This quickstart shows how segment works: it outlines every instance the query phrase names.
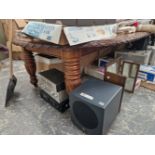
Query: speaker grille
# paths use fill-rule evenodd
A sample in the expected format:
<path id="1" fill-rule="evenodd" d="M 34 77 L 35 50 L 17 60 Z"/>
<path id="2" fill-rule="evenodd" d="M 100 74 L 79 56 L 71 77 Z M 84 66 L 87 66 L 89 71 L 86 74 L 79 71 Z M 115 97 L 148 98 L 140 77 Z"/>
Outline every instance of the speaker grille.
<path id="1" fill-rule="evenodd" d="M 93 129 L 97 127 L 98 125 L 98 121 L 95 113 L 89 106 L 84 103 L 77 101 L 73 104 L 73 113 L 74 113 L 76 118 L 79 122 L 81 124 L 86 128 L 89 129 Z"/>

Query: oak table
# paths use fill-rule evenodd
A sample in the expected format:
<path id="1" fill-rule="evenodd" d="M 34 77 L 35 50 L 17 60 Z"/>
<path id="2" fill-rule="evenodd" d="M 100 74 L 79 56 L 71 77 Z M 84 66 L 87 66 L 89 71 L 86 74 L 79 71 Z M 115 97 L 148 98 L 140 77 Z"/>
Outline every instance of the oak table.
<path id="1" fill-rule="evenodd" d="M 125 34 L 117 35 L 115 38 L 106 40 L 94 41 L 87 43 L 79 45 L 74 46 L 64 45 L 56 45 L 28 37 L 18 32 L 15 37 L 13 43 L 24 48 L 23 57 L 24 63 L 25 61 L 25 66 L 27 71 L 30 76 L 30 80 L 33 85 L 37 86 L 36 67 L 35 59 L 34 58 L 33 53 L 35 52 L 46 55 L 53 56 L 57 57 L 63 60 L 64 64 L 64 66 L 65 82 L 67 91 L 70 92 L 74 89 L 81 84 L 80 63 L 80 58 L 93 52 L 100 51 L 98 50 L 110 47 L 114 47 L 114 48 L 119 45 L 124 44 L 138 40 L 149 36 L 150 34 L 151 33 L 142 32 L 138 32 L 130 34 Z"/>

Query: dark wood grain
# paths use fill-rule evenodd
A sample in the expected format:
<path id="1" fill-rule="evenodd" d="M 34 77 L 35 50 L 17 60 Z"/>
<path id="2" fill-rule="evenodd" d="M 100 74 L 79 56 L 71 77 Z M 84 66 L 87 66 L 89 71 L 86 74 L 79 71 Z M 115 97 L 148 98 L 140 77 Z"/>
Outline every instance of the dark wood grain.
<path id="1" fill-rule="evenodd" d="M 14 39 L 14 44 L 27 48 L 37 48 L 42 47 L 42 49 L 45 48 L 47 50 L 56 49 L 65 48 L 69 48 L 73 50 L 76 49 L 83 49 L 83 50 L 95 48 L 101 48 L 111 46 L 115 46 L 121 44 L 125 44 L 130 42 L 134 42 L 135 41 L 146 37 L 152 34 L 145 32 L 135 32 L 137 33 L 126 34 L 122 34 L 118 35 L 115 37 L 111 39 L 107 39 L 95 41 L 90 42 L 78 45 L 73 46 L 65 45 L 57 45 L 43 41 L 41 41 L 37 39 L 31 39 L 25 36 L 21 35 L 20 36 L 18 32 L 16 36 Z"/>
<path id="2" fill-rule="evenodd" d="M 73 52 L 69 50 L 70 51 L 65 51 L 62 53 L 64 62 L 64 66 L 65 80 L 67 91 L 70 92 L 80 85 L 81 83 L 80 65 L 80 53 L 76 52 L 73 53 Z"/>
<path id="3" fill-rule="evenodd" d="M 37 87 L 37 83 L 38 81 L 36 75 L 36 65 L 34 57 L 32 52 L 30 51 L 24 51 L 22 54 L 22 61 L 23 59 L 25 63 L 25 67 L 30 76 L 30 82 L 36 87 Z"/>
<path id="4" fill-rule="evenodd" d="M 119 110 L 120 111 L 122 103 L 122 102 L 124 91 L 126 79 L 127 78 L 121 75 L 108 72 L 105 72 L 104 80 L 115 84 L 121 86 L 123 89 L 121 96 L 121 101 L 120 105 Z"/>

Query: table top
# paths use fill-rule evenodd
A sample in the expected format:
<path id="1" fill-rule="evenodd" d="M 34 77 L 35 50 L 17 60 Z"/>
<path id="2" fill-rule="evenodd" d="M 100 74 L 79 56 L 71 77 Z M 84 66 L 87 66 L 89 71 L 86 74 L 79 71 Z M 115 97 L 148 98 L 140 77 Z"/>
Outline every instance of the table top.
<path id="1" fill-rule="evenodd" d="M 23 34 L 18 32 L 15 37 L 13 43 L 19 46 L 21 46 L 25 48 L 36 48 L 34 49 L 40 48 L 40 47 L 45 49 L 62 48 L 79 49 L 102 48 L 112 46 L 120 45 L 120 44 L 132 42 L 137 40 L 141 39 L 150 35 L 150 33 L 144 32 L 139 32 L 128 34 L 120 34 L 115 37 L 111 39 L 102 40 L 94 41 L 78 45 L 73 46 L 65 45 L 56 45 L 52 43 L 50 43 L 29 37 Z"/>

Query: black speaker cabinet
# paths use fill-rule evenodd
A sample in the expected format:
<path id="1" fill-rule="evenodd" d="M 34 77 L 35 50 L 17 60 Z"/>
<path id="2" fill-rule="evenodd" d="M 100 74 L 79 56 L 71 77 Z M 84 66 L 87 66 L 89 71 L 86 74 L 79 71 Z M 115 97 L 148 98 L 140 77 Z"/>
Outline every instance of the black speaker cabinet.
<path id="1" fill-rule="evenodd" d="M 93 79 L 85 81 L 81 86 L 80 86 L 73 91 L 69 96 L 70 100 L 69 105 L 70 103 L 71 117 L 73 123 L 87 134 L 96 134 L 94 135 L 101 134 L 106 134 L 111 124 L 117 115 L 119 111 L 119 107 L 121 103 L 121 101 L 122 87 L 119 86 L 114 84 L 97 79 Z"/>

